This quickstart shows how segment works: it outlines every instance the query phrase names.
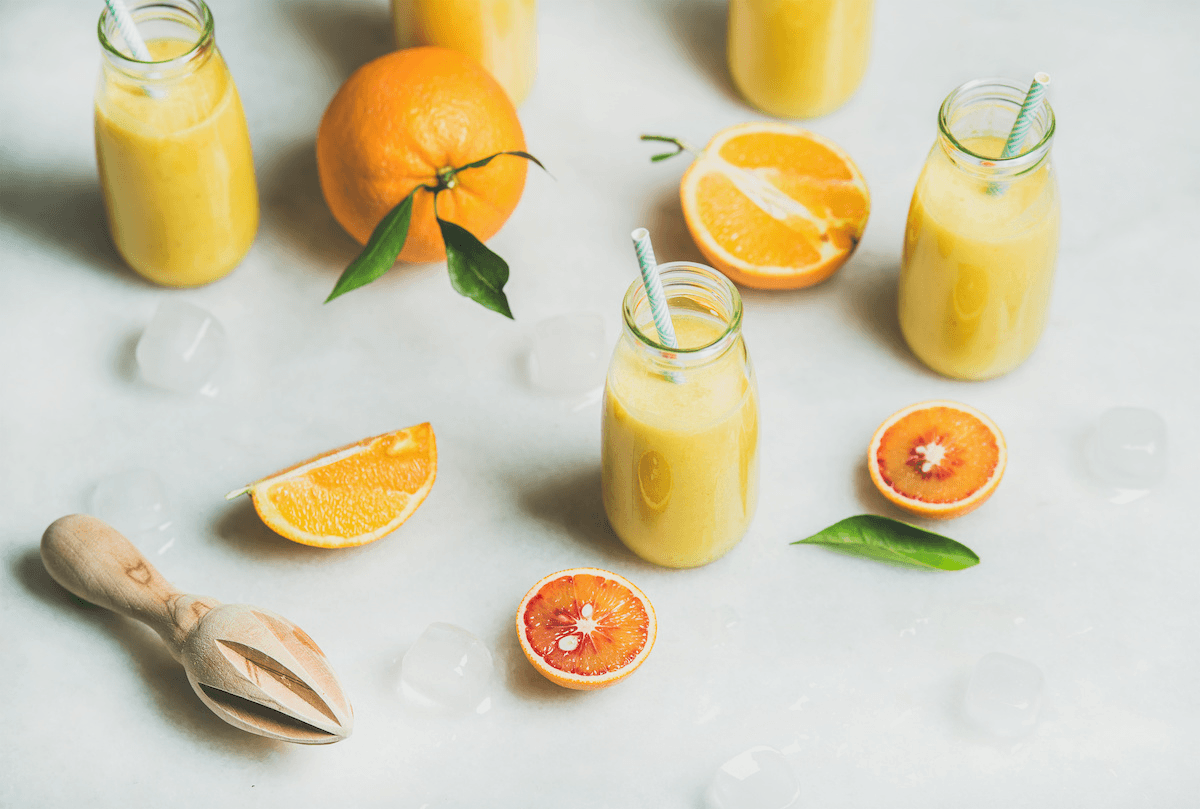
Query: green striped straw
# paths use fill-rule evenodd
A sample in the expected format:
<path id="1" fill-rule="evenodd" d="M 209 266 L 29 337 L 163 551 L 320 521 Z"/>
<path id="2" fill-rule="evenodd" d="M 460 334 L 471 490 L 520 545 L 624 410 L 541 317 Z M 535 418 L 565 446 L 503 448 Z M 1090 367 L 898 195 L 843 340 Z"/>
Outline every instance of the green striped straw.
<path id="1" fill-rule="evenodd" d="M 642 278 L 660 343 L 669 348 L 678 348 L 678 343 L 668 309 L 667 302 L 658 271 L 656 261 L 647 228 L 638 228 L 631 233 L 638 260 Z"/>
<path id="2" fill-rule="evenodd" d="M 1001 155 L 1002 159 L 1012 158 L 1019 155 L 1029 130 L 1044 101 L 1046 89 L 1050 81 L 1050 76 L 1042 71 L 1035 74 L 1023 104 L 1016 118 Z"/>
<path id="3" fill-rule="evenodd" d="M 152 61 L 151 55 L 133 20 L 132 16 L 122 0 L 105 0 L 106 5 L 115 22 L 119 32 L 136 61 L 148 62 Z"/>

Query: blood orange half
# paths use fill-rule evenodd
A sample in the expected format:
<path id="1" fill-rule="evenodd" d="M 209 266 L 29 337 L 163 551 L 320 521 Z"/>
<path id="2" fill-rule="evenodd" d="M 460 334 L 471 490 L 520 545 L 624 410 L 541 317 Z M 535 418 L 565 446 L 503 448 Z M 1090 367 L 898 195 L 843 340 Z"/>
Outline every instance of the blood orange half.
<path id="1" fill-rule="evenodd" d="M 605 687 L 619 681 L 641 665 L 650 652 L 656 636 L 656 620 L 653 608 L 645 594 L 625 578 L 605 570 L 594 568 L 576 568 L 552 574 L 537 582 L 524 597 L 516 614 L 516 627 L 522 650 L 538 672 L 562 687 L 585 690 Z"/>
<path id="2" fill-rule="evenodd" d="M 868 464 L 872 480 L 883 495 L 898 506 L 925 517 L 943 519 L 960 516 L 976 508 L 989 498 L 999 483 L 1006 467 L 1007 453 L 1004 438 L 998 427 L 984 414 L 963 404 L 949 401 L 929 401 L 910 406 L 892 415 L 878 428 L 870 444 Z"/>

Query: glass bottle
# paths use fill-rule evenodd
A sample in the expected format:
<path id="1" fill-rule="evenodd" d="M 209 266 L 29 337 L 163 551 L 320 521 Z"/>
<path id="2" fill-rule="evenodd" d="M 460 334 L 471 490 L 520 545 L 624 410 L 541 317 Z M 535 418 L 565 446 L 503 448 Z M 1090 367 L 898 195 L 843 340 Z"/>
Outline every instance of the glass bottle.
<path id="1" fill-rule="evenodd" d="M 537 65 L 536 0 L 392 0 L 393 21 L 398 45 L 402 48 L 424 45 L 435 45 L 459 51 L 480 62 L 504 88 L 516 107 L 528 96 L 536 75 Z"/>
<path id="2" fill-rule="evenodd" d="M 811 118 L 827 114 L 843 104 L 857 88 L 865 73 L 869 54 L 874 0 L 730 0 L 727 35 L 727 56 L 733 82 L 746 100 L 768 114 L 786 118 Z"/>
<path id="3" fill-rule="evenodd" d="M 730 550 L 746 532 L 756 508 L 758 485 L 758 409 L 755 376 L 741 333 L 742 304 L 736 287 L 725 276 L 708 266 L 687 262 L 660 264 L 660 275 L 680 348 L 669 349 L 659 343 L 642 281 L 630 286 L 623 303 L 624 328 L 609 365 L 602 416 L 602 485 L 604 506 L 612 527 L 624 543 L 644 560 L 679 569 L 707 564 Z"/>
<path id="4" fill-rule="evenodd" d="M 908 217 L 899 282 L 899 320 L 906 341 L 918 358 L 936 372 L 958 379 L 975 380 L 999 376 L 1018 366 L 1033 351 L 1045 326 L 1057 253 L 1060 213 L 1057 186 L 1049 157 L 1056 123 L 1049 104 L 1041 105 L 1018 156 L 999 158 L 1028 88 L 1003 79 L 980 79 L 963 85 L 946 97 L 938 116 L 938 136 L 915 187 Z"/>
<path id="5" fill-rule="evenodd" d="M 235 269 L 251 246 L 257 230 L 259 210 L 250 141 L 239 94 L 215 42 L 213 17 L 202 0 L 144 0 L 128 4 L 153 61 L 143 62 L 131 57 L 107 8 L 100 16 L 98 34 L 102 50 L 101 74 L 95 97 L 95 134 L 97 163 L 110 229 L 116 247 L 130 267 L 153 282 L 169 286 L 197 286 L 221 278 Z"/>

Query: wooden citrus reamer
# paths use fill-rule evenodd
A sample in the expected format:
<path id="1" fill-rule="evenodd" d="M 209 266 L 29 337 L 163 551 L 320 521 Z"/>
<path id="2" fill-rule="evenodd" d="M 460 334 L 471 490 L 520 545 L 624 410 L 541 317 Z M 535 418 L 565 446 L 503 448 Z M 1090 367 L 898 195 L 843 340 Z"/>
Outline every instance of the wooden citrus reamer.
<path id="1" fill-rule="evenodd" d="M 238 728 L 270 738 L 304 744 L 326 744 L 346 739 L 352 731 L 353 712 L 321 650 L 301 629 L 279 615 L 245 604 L 223 604 L 211 598 L 183 593 L 175 589 L 124 536 L 100 520 L 86 515 L 68 515 L 57 520 L 46 529 L 40 546 L 43 563 L 54 580 L 80 598 L 149 625 L 164 639 L 173 657 L 181 663 L 196 694 L 218 716 Z"/>

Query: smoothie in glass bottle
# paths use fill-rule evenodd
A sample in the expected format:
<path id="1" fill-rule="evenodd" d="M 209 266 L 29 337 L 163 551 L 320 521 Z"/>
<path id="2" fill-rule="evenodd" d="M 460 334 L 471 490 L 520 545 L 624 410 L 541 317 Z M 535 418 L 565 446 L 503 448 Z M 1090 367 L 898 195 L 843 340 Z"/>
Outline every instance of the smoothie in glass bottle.
<path id="1" fill-rule="evenodd" d="M 1055 117 L 1046 103 L 1034 117 L 1022 151 L 1013 158 L 1000 158 L 1007 136 L 1026 94 L 1024 87 L 1003 80 L 988 79 L 965 84 L 947 98 L 939 113 L 939 135 L 916 185 L 908 216 L 899 285 L 899 319 L 905 339 L 918 358 L 935 371 L 954 378 L 976 380 L 999 376 L 1015 368 L 1033 351 L 1045 326 L 1057 253 L 1059 226 L 1059 201 L 1050 159 Z"/>
<path id="2" fill-rule="evenodd" d="M 758 411 L 755 378 L 741 334 L 741 301 L 735 286 L 714 269 L 687 261 L 662 264 L 659 269 L 679 347 L 669 350 L 659 343 L 642 282 L 634 282 L 624 300 L 624 332 L 614 352 L 607 376 L 602 421 L 602 485 L 604 506 L 611 525 L 623 542 L 643 559 L 668 567 L 685 568 L 707 564 L 730 550 L 743 536 L 755 512 L 758 486 Z"/>
<path id="3" fill-rule="evenodd" d="M 788 118 L 809 118 L 824 115 L 842 105 L 854 93 L 865 74 L 870 46 L 873 0 L 729 0 L 727 54 L 731 76 L 740 93 L 753 105 L 772 115 Z"/>
<path id="4" fill-rule="evenodd" d="M 480 62 L 504 88 L 515 106 L 524 100 L 532 87 L 537 67 L 536 0 L 392 0 L 392 10 L 397 42 L 401 48 L 423 45 L 441 46 L 461 52 Z"/>
<path id="5" fill-rule="evenodd" d="M 153 3 L 129 4 L 153 61 L 139 61 L 129 56 L 107 10 L 101 16 L 98 30 L 104 59 L 95 101 L 95 136 L 98 168 L 112 237 L 120 254 L 135 271 L 158 284 L 183 287 L 208 283 L 231 273 L 250 248 L 257 230 L 259 211 L 249 136 L 237 89 L 214 42 L 212 14 L 201 0 L 159 0 Z"/>

